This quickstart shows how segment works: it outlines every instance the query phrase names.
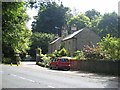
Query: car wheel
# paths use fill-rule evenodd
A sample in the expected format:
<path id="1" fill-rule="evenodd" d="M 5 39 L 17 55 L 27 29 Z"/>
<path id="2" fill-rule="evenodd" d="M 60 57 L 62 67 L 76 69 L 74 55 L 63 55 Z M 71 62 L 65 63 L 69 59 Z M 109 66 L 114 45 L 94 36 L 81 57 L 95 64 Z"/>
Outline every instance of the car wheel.
<path id="1" fill-rule="evenodd" d="M 51 69 L 52 69 L 52 66 L 48 67 Z"/>
<path id="2" fill-rule="evenodd" d="M 58 66 L 55 66 L 55 69 L 59 69 Z"/>
<path id="3" fill-rule="evenodd" d="M 67 71 L 71 69 L 69 68 L 65 68 L 67 69 L 63 69 Z"/>

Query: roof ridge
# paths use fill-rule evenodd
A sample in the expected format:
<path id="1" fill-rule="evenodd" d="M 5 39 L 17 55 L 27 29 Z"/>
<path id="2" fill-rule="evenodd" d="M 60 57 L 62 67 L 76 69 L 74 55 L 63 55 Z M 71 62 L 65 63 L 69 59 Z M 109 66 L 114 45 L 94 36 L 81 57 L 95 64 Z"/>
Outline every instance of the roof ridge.
<path id="1" fill-rule="evenodd" d="M 69 35 L 63 39 L 64 40 L 62 41 L 67 40 L 75 36 L 80 32 L 84 30 L 86 28 L 81 28 L 83 29 L 78 30 L 75 32 Z"/>

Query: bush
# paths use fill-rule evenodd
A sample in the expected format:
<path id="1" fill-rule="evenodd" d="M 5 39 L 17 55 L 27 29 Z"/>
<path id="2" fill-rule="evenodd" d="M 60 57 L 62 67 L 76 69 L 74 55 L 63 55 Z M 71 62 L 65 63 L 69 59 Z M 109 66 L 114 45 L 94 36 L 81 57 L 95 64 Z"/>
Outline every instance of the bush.
<path id="1" fill-rule="evenodd" d="M 57 50 L 55 50 L 52 55 L 52 57 L 59 57 L 60 55 L 59 56 L 59 51 Z"/>
<path id="2" fill-rule="evenodd" d="M 3 57 L 2 62 L 2 63 L 7 64 L 11 64 L 11 60 L 12 59 Z"/>
<path id="3" fill-rule="evenodd" d="M 109 59 L 120 60 L 120 38 L 111 37 L 108 33 L 108 35 L 102 39 L 100 43 L 99 43 L 103 51 L 107 56 Z"/>
<path id="4" fill-rule="evenodd" d="M 40 57 L 41 57 L 45 56 L 42 54 L 42 49 L 41 48 L 37 48 L 36 51 L 37 55 L 38 53 Z"/>
<path id="5" fill-rule="evenodd" d="M 49 67 L 50 59 L 50 57 L 47 57 L 45 54 L 44 57 L 40 58 L 42 59 L 41 63 L 39 60 L 38 64 L 43 67 Z"/>
<path id="6" fill-rule="evenodd" d="M 74 54 L 74 59 L 80 60 L 84 60 L 85 58 L 84 52 L 82 51 L 76 51 Z"/>
<path id="7" fill-rule="evenodd" d="M 66 49 L 64 48 L 63 48 L 59 51 L 58 52 L 58 53 L 60 57 L 64 56 L 68 56 L 68 53 Z"/>
<path id="8" fill-rule="evenodd" d="M 64 48 L 63 48 L 59 50 L 55 50 L 52 54 L 49 54 L 50 57 L 57 57 L 68 56 L 68 53 L 66 49 Z"/>
<path id="9" fill-rule="evenodd" d="M 102 50 L 99 44 L 95 47 L 93 48 L 92 48 L 89 46 L 88 45 L 84 46 L 84 47 L 83 51 L 86 59 L 88 59 L 93 60 L 91 59 L 95 60 L 98 59 L 96 60 L 105 59 L 106 59 L 106 56 Z"/>

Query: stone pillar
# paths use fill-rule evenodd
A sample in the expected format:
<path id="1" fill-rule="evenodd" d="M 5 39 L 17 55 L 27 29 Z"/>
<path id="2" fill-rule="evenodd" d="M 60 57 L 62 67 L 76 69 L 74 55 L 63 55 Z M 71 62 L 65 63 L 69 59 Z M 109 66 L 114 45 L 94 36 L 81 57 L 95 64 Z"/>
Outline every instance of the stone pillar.
<path id="1" fill-rule="evenodd" d="M 36 64 L 38 64 L 40 55 L 40 51 L 37 47 L 36 52 Z"/>
<path id="2" fill-rule="evenodd" d="M 15 56 L 17 67 L 20 63 L 21 59 L 18 52 L 17 54 L 16 52 Z"/>

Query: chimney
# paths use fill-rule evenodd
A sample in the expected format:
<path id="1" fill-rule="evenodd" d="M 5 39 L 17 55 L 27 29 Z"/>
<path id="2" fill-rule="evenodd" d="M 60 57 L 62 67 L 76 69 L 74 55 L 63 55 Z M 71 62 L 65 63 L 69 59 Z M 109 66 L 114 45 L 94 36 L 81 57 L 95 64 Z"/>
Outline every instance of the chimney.
<path id="1" fill-rule="evenodd" d="M 71 33 L 75 33 L 73 32 L 77 31 L 77 27 L 76 24 L 75 24 L 71 26 Z"/>
<path id="2" fill-rule="evenodd" d="M 62 34 L 62 38 L 66 37 L 67 35 L 68 37 L 68 32 L 66 28 L 68 27 L 65 26 L 61 28 L 63 29 L 61 30 Z"/>

